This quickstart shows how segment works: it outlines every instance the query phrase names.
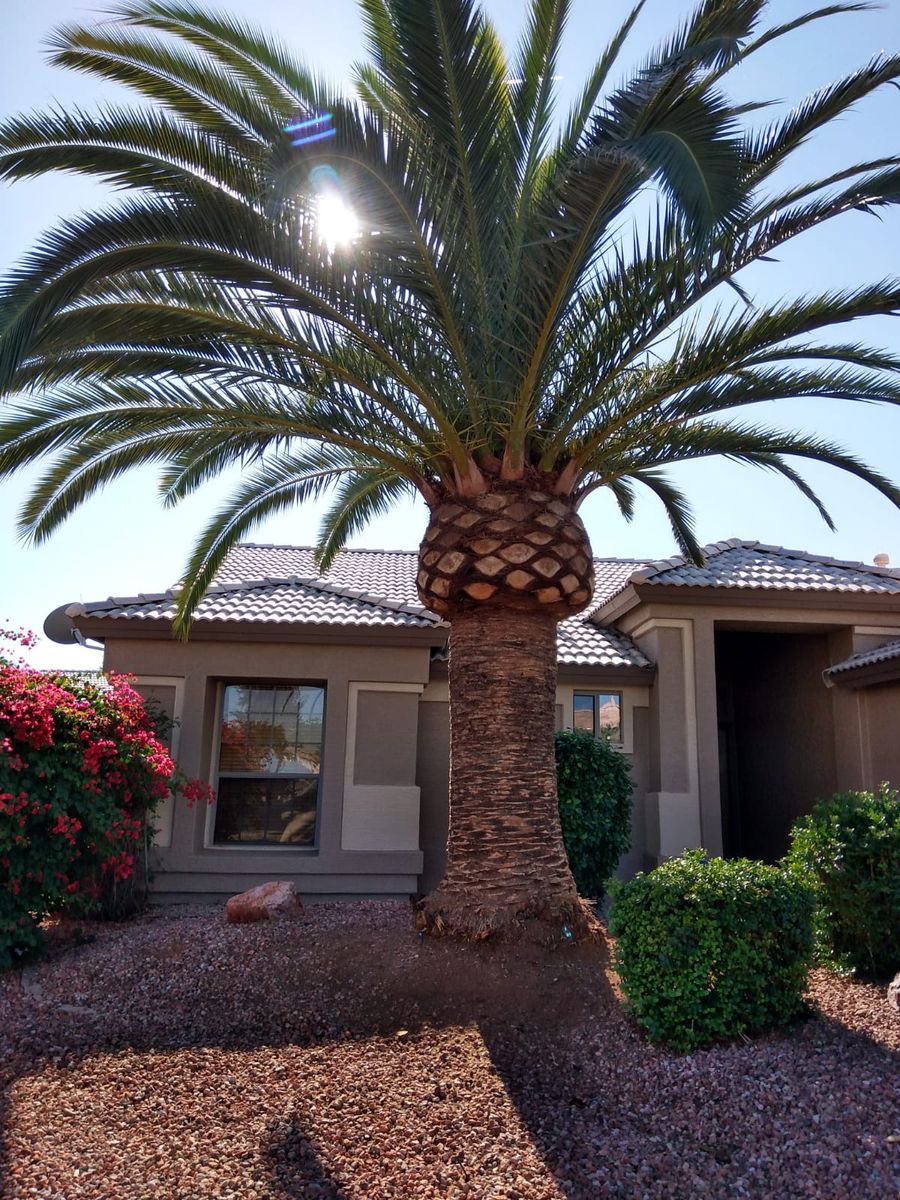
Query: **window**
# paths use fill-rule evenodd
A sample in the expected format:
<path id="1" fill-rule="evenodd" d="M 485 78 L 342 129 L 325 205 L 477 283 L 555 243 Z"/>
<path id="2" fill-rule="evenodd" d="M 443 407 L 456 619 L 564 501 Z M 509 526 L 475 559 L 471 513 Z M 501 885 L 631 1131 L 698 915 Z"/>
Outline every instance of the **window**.
<path id="1" fill-rule="evenodd" d="M 213 839 L 216 845 L 248 844 L 311 847 L 315 844 L 318 788 L 321 758 L 325 689 L 316 685 L 272 686 L 254 684 L 227 684 L 224 691 L 218 770 L 218 790 Z"/>
<path id="2" fill-rule="evenodd" d="M 575 692 L 574 697 L 573 728 L 589 731 L 596 736 L 604 736 L 614 743 L 622 743 L 621 694 Z"/>

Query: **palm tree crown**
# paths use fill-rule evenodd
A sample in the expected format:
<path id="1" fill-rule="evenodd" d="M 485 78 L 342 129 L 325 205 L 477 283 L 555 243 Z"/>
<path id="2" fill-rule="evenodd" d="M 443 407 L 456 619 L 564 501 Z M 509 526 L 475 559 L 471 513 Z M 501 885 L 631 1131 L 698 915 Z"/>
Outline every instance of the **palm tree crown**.
<path id="1" fill-rule="evenodd" d="M 789 460 L 815 458 L 854 473 L 900 504 L 897 488 L 836 445 L 746 421 L 735 411 L 761 401 L 804 396 L 897 402 L 900 358 L 820 331 L 863 316 L 900 310 L 898 280 L 765 306 L 751 305 L 738 277 L 743 268 L 850 209 L 875 210 L 900 198 L 900 158 L 853 163 L 802 185 L 780 189 L 773 178 L 795 149 L 856 102 L 900 74 L 900 57 L 880 56 L 759 131 L 744 128 L 753 106 L 736 106 L 725 91 L 730 71 L 764 46 L 818 20 L 866 5 L 833 3 L 780 26 L 761 28 L 765 0 L 707 0 L 629 77 L 614 82 L 623 45 L 643 5 L 637 2 L 591 72 L 576 104 L 561 121 L 554 112 L 554 70 L 571 0 L 532 0 L 522 43 L 510 59 L 475 0 L 361 0 L 371 53 L 350 100 L 322 84 L 272 39 L 182 0 L 132 0 L 99 25 L 64 27 L 53 40 L 54 62 L 132 87 L 149 105 L 21 115 L 0 126 L 0 176 L 13 180 L 57 170 L 82 172 L 125 190 L 125 198 L 51 230 L 8 279 L 0 300 L 0 393 L 18 394 L 0 429 L 0 473 L 45 456 L 49 462 L 22 513 L 22 530 L 43 539 L 86 497 L 134 464 L 160 463 L 162 496 L 171 505 L 234 462 L 248 463 L 241 486 L 200 537 L 180 600 L 183 628 L 229 548 L 260 518 L 334 488 L 319 547 L 323 565 L 372 516 L 405 492 L 419 492 L 433 509 L 449 497 L 477 497 L 496 487 L 523 485 L 578 501 L 596 488 L 609 488 L 627 518 L 639 483 L 664 503 L 681 549 L 699 556 L 686 501 L 660 471 L 668 463 L 720 454 L 781 472 L 828 515 Z M 316 212 L 336 196 L 355 214 L 360 231 L 349 247 L 327 245 Z"/>
<path id="2" fill-rule="evenodd" d="M 21 514 L 23 532 L 43 539 L 84 499 L 132 465 L 157 463 L 165 502 L 175 503 L 226 467 L 243 463 L 242 484 L 201 535 L 185 574 L 176 626 L 186 637 L 191 615 L 230 547 L 260 518 L 331 489 L 318 552 L 323 568 L 349 536 L 405 491 L 423 495 L 430 511 L 416 576 L 421 602 L 450 620 L 450 821 L 446 874 L 418 913 L 425 929 L 479 937 L 539 922 L 557 936 L 591 932 L 562 847 L 555 788 L 556 621 L 588 605 L 593 584 L 591 545 L 576 509 L 593 489 L 609 488 L 627 518 L 641 484 L 662 500 L 682 550 L 700 557 L 685 499 L 661 471 L 667 464 L 721 454 L 784 474 L 829 517 L 792 462 L 816 458 L 858 475 L 900 505 L 900 490 L 837 446 L 745 420 L 742 407 L 797 396 L 897 402 L 900 358 L 827 331 L 861 316 L 900 312 L 898 280 L 762 306 L 753 304 L 740 273 L 800 235 L 852 209 L 875 211 L 900 199 L 900 157 L 852 163 L 805 184 L 779 185 L 783 165 L 806 140 L 873 90 L 900 77 L 900 57 L 879 57 L 760 130 L 749 121 L 763 105 L 737 105 L 726 92 L 730 72 L 761 48 L 814 22 L 866 6 L 838 2 L 764 29 L 765 0 L 707 0 L 629 76 L 619 79 L 619 56 L 643 4 L 638 0 L 561 121 L 554 111 L 554 74 L 571 0 L 531 0 L 521 45 L 509 61 L 476 0 L 360 0 L 371 49 L 352 100 L 332 92 L 271 39 L 183 0 L 127 0 L 106 22 L 57 32 L 54 61 L 137 90 L 143 105 L 19 116 L 0 126 L 0 176 L 11 179 L 60 170 L 79 171 L 124 190 L 124 199 L 54 228 L 12 274 L 0 294 L 0 392 L 16 396 L 0 426 L 0 476 L 40 458 L 47 464 Z M 335 217 L 357 235 L 339 246 Z"/>

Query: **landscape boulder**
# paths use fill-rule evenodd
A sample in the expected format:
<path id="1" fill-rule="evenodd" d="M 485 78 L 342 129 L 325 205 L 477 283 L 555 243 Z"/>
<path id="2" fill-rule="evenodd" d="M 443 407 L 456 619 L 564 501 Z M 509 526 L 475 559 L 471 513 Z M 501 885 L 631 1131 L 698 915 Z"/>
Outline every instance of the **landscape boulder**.
<path id="1" fill-rule="evenodd" d="M 303 904 L 292 882 L 274 881 L 257 886 L 229 899 L 226 904 L 226 915 L 228 923 L 250 923 L 267 920 L 286 920 L 298 917 L 303 913 Z"/>
<path id="2" fill-rule="evenodd" d="M 896 1014 L 900 1015 L 900 974 L 897 974 L 889 985 L 887 993 L 887 999 L 889 1007 L 893 1009 Z"/>

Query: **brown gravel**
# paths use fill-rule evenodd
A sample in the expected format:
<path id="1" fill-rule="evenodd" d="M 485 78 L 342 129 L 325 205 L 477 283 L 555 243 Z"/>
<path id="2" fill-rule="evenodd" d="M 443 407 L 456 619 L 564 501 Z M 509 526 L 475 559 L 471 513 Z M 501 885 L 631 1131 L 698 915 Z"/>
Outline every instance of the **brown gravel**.
<path id="1" fill-rule="evenodd" d="M 551 954 L 534 948 L 456 946 L 416 939 L 406 904 L 367 902 L 314 906 L 296 926 L 226 926 L 221 909 L 168 909 L 126 926 L 100 926 L 94 943 L 61 951 L 41 966 L 0 978 L 0 1082 L 3 1094 L 0 1194 L 6 1200 L 308 1200 L 553 1200 L 602 1197 L 888 1198 L 900 1194 L 900 1022 L 885 1004 L 884 989 L 814 972 L 810 990 L 823 1015 L 780 1036 L 678 1056 L 645 1045 L 622 1016 L 610 983 L 605 947 L 569 947 Z"/>

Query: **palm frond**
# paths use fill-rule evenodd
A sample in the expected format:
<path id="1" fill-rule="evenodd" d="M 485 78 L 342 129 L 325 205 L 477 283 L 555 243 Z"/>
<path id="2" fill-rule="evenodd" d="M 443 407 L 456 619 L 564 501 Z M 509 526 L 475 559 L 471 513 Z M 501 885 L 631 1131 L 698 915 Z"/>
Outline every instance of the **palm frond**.
<path id="1" fill-rule="evenodd" d="M 702 550 L 695 531 L 695 519 L 687 498 L 661 472 L 651 469 L 632 471 L 630 478 L 650 490 L 662 503 L 677 545 L 684 556 L 697 565 L 702 565 L 704 561 Z"/>
<path id="2" fill-rule="evenodd" d="M 844 114 L 854 105 L 886 84 L 895 81 L 900 75 L 900 55 L 881 54 L 872 59 L 866 66 L 818 91 L 808 98 L 785 118 L 768 127 L 749 142 L 746 159 L 747 182 L 754 186 L 765 179 L 792 153 L 805 143 L 813 133 Z"/>
<path id="3" fill-rule="evenodd" d="M 285 102 L 278 111 L 246 78 L 240 79 L 222 65 L 204 55 L 152 36 L 134 36 L 125 24 L 118 22 L 92 30 L 77 26 L 62 27 L 51 37 L 52 62 L 130 87 L 179 118 L 241 152 L 271 145 L 291 111 Z"/>
<path id="4" fill-rule="evenodd" d="M 323 519 L 315 554 L 317 565 L 322 572 L 327 571 L 337 554 L 353 536 L 362 531 L 377 516 L 385 514 L 401 496 L 413 492 L 408 479 L 381 468 L 355 470 L 338 485 L 332 507 Z"/>
<path id="5" fill-rule="evenodd" d="M 220 65 L 237 77 L 241 77 L 277 110 L 285 108 L 289 111 L 302 106 L 316 96 L 317 90 L 313 78 L 282 44 L 245 22 L 220 12 L 205 10 L 197 4 L 175 0 L 137 0 L 137 3 L 124 3 L 114 14 L 122 23 L 160 32 L 201 51 L 205 58 Z"/>
<path id="6" fill-rule="evenodd" d="M 731 73 L 750 57 L 814 23 L 865 10 L 867 3 L 831 3 L 765 27 L 765 0 L 702 0 L 636 68 L 622 72 L 623 51 L 644 4 L 628 10 L 555 135 L 555 75 L 571 0 L 528 0 L 521 42 L 509 60 L 477 0 L 360 0 L 371 58 L 356 69 L 358 96 L 350 100 L 316 76 L 287 48 L 242 20 L 186 0 L 127 0 L 101 23 L 71 22 L 50 43 L 54 63 L 130 89 L 132 103 L 21 114 L 0 124 L 0 178 L 8 181 L 74 171 L 125 193 L 111 205 L 56 224 L 0 285 L 0 394 L 13 397 L 0 422 L 0 478 L 38 461 L 41 470 L 21 517 L 26 535 L 43 538 L 84 500 L 134 465 L 154 465 L 165 504 L 175 503 L 236 463 L 246 470 L 240 489 L 208 525 L 188 565 L 177 621 L 181 633 L 230 545 L 264 515 L 336 488 L 319 546 L 322 565 L 373 516 L 409 490 L 435 503 L 455 492 L 533 479 L 580 497 L 606 486 L 627 520 L 640 484 L 662 500 L 680 549 L 696 559 L 699 549 L 686 499 L 663 473 L 666 464 L 720 455 L 782 475 L 829 519 L 827 509 L 793 464 L 817 460 L 857 476 L 897 504 L 895 485 L 825 439 L 734 421 L 763 403 L 805 398 L 814 417 L 820 398 L 896 404 L 900 399 L 900 357 L 833 328 L 900 310 L 900 281 L 889 279 L 771 302 L 758 299 L 752 266 L 776 274 L 780 249 L 852 212 L 882 213 L 900 202 L 900 155 L 886 153 L 834 162 L 811 177 L 792 168 L 798 149 L 885 85 L 900 81 L 900 56 L 880 55 L 754 131 L 747 126 L 769 97 L 735 97 Z M 316 209 L 330 193 L 353 209 L 360 231 L 349 247 L 327 246 L 317 230 Z M 286 126 L 309 118 L 328 124 L 326 139 L 293 139 Z"/>
<path id="7" fill-rule="evenodd" d="M 336 483 L 347 468 L 323 465 L 317 449 L 265 460 L 257 470 L 247 475 L 233 495 L 213 516 L 194 547 L 184 573 L 185 583 L 178 597 L 174 627 L 177 634 L 186 638 L 190 627 L 190 619 L 230 550 L 250 530 L 268 515 L 288 509 L 318 496 Z"/>

